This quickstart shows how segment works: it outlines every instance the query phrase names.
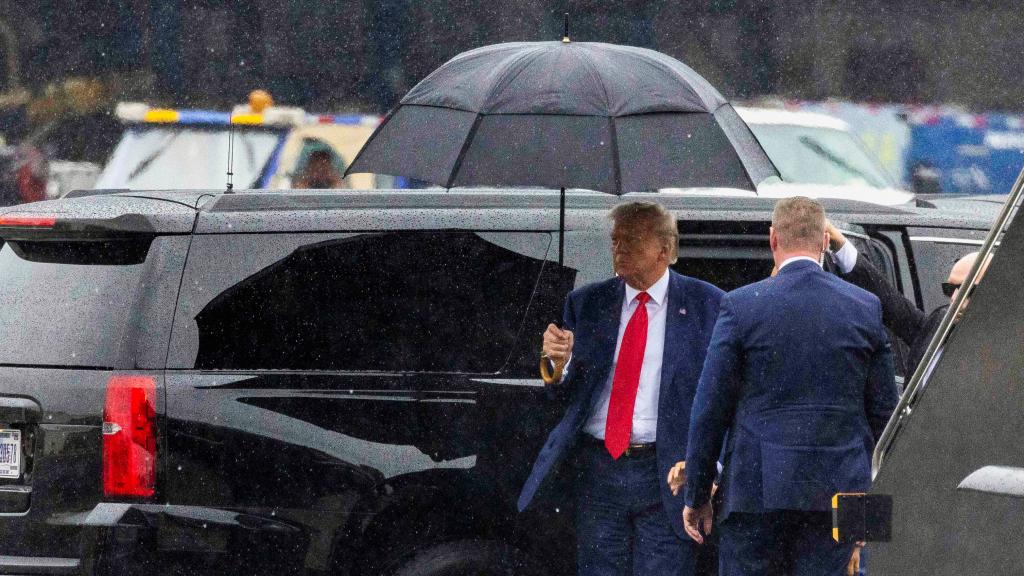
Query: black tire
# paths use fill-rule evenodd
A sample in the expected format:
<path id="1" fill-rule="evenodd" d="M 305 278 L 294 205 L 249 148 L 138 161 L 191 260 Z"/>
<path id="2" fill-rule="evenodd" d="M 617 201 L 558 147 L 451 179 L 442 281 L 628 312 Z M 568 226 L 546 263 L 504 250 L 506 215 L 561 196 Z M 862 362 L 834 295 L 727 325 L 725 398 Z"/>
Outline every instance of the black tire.
<path id="1" fill-rule="evenodd" d="M 418 552 L 394 572 L 394 576 L 536 576 L 540 573 L 522 552 L 511 546 L 497 542 L 465 540 L 441 544 Z"/>

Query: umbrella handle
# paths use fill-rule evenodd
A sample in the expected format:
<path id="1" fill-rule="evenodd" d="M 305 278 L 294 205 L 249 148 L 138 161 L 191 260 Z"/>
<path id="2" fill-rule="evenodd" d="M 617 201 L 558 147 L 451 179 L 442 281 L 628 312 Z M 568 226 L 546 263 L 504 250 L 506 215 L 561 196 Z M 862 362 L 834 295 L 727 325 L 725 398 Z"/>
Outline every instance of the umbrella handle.
<path id="1" fill-rule="evenodd" d="M 546 385 L 550 385 L 560 381 L 562 377 L 564 366 L 555 365 L 546 355 L 542 355 L 540 359 L 539 370 L 542 379 Z"/>

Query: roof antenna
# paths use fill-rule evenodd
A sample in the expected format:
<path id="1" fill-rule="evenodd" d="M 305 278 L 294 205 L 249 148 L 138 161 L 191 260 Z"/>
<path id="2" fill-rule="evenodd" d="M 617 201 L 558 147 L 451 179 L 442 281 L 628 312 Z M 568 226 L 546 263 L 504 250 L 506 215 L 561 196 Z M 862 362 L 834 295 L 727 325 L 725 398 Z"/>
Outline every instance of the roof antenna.
<path id="1" fill-rule="evenodd" d="M 233 149 L 234 131 L 233 112 L 229 114 L 229 138 L 228 157 L 227 180 L 225 194 L 233 194 Z"/>
<path id="2" fill-rule="evenodd" d="M 567 11 L 564 15 L 564 32 L 562 40 L 563 43 L 570 43 L 569 30 L 569 14 Z"/>

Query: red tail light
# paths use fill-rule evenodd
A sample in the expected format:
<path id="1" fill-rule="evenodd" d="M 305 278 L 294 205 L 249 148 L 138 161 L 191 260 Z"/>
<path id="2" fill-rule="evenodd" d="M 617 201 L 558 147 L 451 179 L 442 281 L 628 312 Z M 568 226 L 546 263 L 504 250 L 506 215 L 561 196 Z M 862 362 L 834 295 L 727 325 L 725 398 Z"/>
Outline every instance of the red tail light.
<path id="1" fill-rule="evenodd" d="M 103 486 L 105 495 L 125 497 L 150 497 L 154 495 L 156 475 L 156 427 L 155 416 L 156 380 L 151 376 L 114 376 L 108 381 L 103 426 Z"/>
<path id="2" fill-rule="evenodd" d="M 17 215 L 9 215 L 5 216 L 0 216 L 0 226 L 7 227 L 45 227 L 52 228 L 56 223 L 56 218 L 43 216 Z"/>

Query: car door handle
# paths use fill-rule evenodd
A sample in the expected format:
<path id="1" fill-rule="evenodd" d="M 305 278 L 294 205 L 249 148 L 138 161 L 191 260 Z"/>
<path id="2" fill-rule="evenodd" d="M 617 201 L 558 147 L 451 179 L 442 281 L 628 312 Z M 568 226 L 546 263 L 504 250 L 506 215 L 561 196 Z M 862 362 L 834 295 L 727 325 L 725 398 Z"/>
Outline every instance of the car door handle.
<path id="1" fill-rule="evenodd" d="M 12 397 L 0 397 L 0 423 L 12 424 L 15 423 L 35 423 L 40 421 L 41 417 L 41 407 L 34 401 L 26 398 Z"/>
<path id="2" fill-rule="evenodd" d="M 1024 498 L 1024 468 L 990 465 L 977 469 L 962 480 L 956 490 L 971 491 L 997 495 Z"/>

